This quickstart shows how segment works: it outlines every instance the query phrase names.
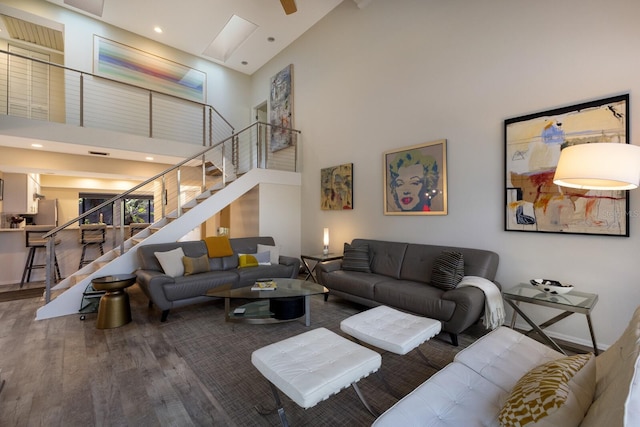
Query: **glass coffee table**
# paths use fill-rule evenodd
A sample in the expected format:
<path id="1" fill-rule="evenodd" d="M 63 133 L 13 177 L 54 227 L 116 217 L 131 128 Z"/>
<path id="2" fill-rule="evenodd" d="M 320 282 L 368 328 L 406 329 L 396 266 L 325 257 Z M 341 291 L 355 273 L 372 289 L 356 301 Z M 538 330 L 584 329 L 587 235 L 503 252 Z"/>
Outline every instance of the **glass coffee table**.
<path id="1" fill-rule="evenodd" d="M 555 341 L 542 331 L 544 329 L 569 316 L 575 313 L 584 314 L 586 317 L 595 355 L 598 355 L 598 350 L 592 324 L 590 315 L 592 310 L 598 301 L 598 295 L 590 293 L 581 292 L 573 290 L 563 295 L 550 295 L 531 285 L 522 283 L 512 288 L 503 291 L 503 299 L 515 310 L 511 322 L 511 328 L 513 329 L 517 315 L 521 316 L 533 329 L 528 332 L 527 335 L 536 332 L 544 339 L 555 349 L 560 352 L 566 354 Z M 520 301 L 521 302 L 563 310 L 560 314 L 539 325 L 538 325 L 523 312 L 519 305 Z"/>
<path id="2" fill-rule="evenodd" d="M 258 324 L 283 322 L 296 320 L 304 316 L 306 326 L 310 326 L 310 296 L 328 293 L 328 289 L 321 285 L 304 280 L 281 278 L 273 278 L 277 285 L 276 290 L 251 290 L 252 286 L 231 289 L 229 285 L 208 290 L 205 295 L 211 297 L 225 298 L 225 322 L 242 322 Z M 231 310 L 231 300 L 255 300 L 238 306 Z"/>

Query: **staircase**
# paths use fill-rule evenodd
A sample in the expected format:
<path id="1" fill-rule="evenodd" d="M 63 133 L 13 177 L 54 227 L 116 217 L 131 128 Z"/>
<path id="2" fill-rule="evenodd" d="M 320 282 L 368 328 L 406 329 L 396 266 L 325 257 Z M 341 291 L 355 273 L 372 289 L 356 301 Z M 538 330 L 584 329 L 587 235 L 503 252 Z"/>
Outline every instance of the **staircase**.
<path id="1" fill-rule="evenodd" d="M 254 187 L 261 184 L 292 185 L 301 186 L 300 173 L 256 168 L 219 190 L 208 189 L 189 202 L 180 216 L 173 212 L 130 239 L 126 243 L 126 251 L 121 254 L 118 248 L 112 250 L 59 283 L 51 289 L 57 296 L 37 311 L 36 318 L 39 320 L 78 313 L 81 306 L 83 293 L 94 277 L 133 272 L 139 267 L 137 256 L 137 246 L 142 245 L 176 241 Z M 286 209 L 299 208 L 297 207 L 282 206 Z"/>

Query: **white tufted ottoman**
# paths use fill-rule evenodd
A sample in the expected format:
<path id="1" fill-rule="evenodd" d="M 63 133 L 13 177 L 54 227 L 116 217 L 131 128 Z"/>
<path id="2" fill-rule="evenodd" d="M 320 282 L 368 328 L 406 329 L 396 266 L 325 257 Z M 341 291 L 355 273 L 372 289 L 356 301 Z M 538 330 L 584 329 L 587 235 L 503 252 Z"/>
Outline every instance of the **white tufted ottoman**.
<path id="1" fill-rule="evenodd" d="M 440 321 L 399 311 L 386 306 L 378 306 L 347 318 L 340 323 L 341 330 L 360 341 L 399 355 L 404 355 L 439 333 L 441 329 Z"/>
<path id="2" fill-rule="evenodd" d="M 379 353 L 355 343 L 324 328 L 318 328 L 258 349 L 252 353 L 251 361 L 264 377 L 269 380 L 283 425 L 287 427 L 286 417 L 278 395 L 277 389 L 281 390 L 297 404 L 306 409 L 351 385 L 369 412 L 376 416 L 366 402 L 355 382 L 378 370 L 381 364 L 381 357 Z"/>

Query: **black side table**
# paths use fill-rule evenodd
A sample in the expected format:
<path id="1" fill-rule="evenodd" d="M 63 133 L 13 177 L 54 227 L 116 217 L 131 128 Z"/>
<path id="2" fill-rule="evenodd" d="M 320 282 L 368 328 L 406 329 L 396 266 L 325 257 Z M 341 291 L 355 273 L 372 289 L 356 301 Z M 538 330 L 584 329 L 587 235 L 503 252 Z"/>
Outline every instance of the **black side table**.
<path id="1" fill-rule="evenodd" d="M 317 278 L 314 272 L 317 266 L 322 263 L 335 260 L 342 259 L 343 255 L 330 253 L 325 255 L 324 254 L 314 255 L 301 255 L 301 260 L 307 275 L 304 280 L 308 280 L 310 278 L 316 283 L 318 283 Z M 309 260 L 315 262 L 313 268 L 310 267 Z"/>

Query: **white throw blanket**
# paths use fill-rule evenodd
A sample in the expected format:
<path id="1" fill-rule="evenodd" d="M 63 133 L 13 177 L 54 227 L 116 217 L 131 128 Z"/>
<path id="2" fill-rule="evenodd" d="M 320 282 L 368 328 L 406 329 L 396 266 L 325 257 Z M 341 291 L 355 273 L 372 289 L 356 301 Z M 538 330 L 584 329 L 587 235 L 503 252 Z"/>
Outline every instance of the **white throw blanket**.
<path id="1" fill-rule="evenodd" d="M 485 313 L 483 322 L 486 328 L 490 329 L 494 329 L 504 324 L 505 318 L 505 313 L 503 301 L 501 293 L 498 287 L 492 282 L 485 278 L 477 276 L 464 276 L 462 280 L 456 287 L 471 286 L 479 288 L 485 293 Z"/>

